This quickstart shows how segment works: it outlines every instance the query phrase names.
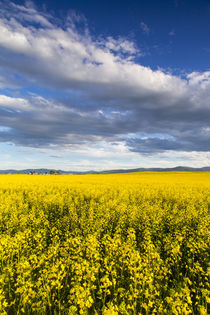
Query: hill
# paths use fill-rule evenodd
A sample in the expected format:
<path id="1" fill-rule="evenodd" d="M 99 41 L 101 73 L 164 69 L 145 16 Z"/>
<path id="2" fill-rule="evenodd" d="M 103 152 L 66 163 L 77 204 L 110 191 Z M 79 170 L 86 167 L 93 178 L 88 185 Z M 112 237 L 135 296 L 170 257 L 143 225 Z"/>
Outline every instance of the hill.
<path id="1" fill-rule="evenodd" d="M 145 168 L 125 169 L 119 169 L 100 171 L 86 171 L 82 172 L 74 171 L 68 171 L 52 169 L 47 169 L 43 168 L 39 169 L 28 169 L 18 170 L 12 169 L 4 170 L 0 170 L 0 174 L 52 174 L 106 174 L 123 173 L 144 172 L 174 172 L 210 172 L 210 167 L 195 168 L 191 167 L 183 166 L 176 166 L 178 167 L 168 168 Z"/>

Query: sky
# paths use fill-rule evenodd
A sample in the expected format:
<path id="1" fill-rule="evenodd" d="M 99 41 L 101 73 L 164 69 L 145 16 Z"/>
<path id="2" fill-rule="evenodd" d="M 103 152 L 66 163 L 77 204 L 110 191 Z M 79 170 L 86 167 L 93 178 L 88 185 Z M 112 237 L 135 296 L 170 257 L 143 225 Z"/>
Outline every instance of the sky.
<path id="1" fill-rule="evenodd" d="M 194 1 L 180 0 L 104 1 L 84 0 L 54 1 L 50 0 L 18 1 L 0 1 L 0 169 L 50 168 L 77 171 L 137 168 L 138 167 L 171 167 L 181 165 L 197 167 L 210 166 L 210 0 Z"/>

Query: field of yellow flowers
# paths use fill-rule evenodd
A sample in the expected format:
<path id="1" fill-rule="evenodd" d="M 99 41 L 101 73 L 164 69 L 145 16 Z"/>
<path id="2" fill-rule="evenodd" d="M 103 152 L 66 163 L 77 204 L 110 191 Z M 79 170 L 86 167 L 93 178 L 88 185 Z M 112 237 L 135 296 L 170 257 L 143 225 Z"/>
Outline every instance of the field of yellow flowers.
<path id="1" fill-rule="evenodd" d="M 106 314 L 208 314 L 209 290 L 209 220 L 210 198 L 210 173 L 142 173 L 105 175 L 0 175 L 0 314 Z"/>

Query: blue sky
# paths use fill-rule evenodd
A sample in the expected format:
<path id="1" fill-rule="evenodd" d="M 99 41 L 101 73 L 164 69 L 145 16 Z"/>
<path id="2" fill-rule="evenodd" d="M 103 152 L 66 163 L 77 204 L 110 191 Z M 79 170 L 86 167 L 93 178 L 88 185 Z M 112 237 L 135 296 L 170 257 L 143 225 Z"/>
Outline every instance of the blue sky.
<path id="1" fill-rule="evenodd" d="M 1 1 L 0 12 L 0 151 L 1 169 L 18 168 L 16 169 L 45 167 L 69 170 L 85 170 L 160 166 L 164 167 L 180 165 L 199 166 L 210 166 L 210 68 L 209 64 L 210 50 L 209 32 L 210 28 L 210 1 L 182 1 L 178 0 L 158 1 L 52 1 Z"/>

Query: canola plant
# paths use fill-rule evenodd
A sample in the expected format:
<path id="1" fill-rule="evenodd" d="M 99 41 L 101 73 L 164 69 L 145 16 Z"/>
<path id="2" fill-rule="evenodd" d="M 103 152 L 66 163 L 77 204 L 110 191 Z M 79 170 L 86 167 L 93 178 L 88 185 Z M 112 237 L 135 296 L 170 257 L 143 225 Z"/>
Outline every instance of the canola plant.
<path id="1" fill-rule="evenodd" d="M 0 314 L 105 314 L 208 314 L 209 290 L 209 222 L 210 194 L 210 173 L 142 173 L 105 175 L 0 175 Z"/>

